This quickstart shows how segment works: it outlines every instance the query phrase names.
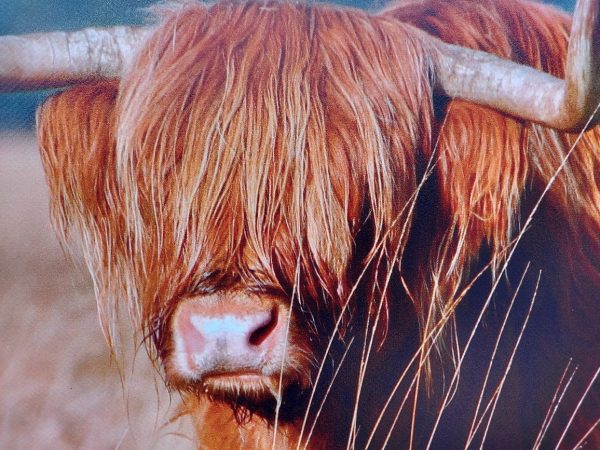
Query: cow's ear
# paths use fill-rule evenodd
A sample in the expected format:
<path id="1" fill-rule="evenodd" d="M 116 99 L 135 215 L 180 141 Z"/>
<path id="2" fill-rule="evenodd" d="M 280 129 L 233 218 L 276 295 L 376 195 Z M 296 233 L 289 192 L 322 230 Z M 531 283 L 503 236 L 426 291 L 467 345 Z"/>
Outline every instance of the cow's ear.
<path id="1" fill-rule="evenodd" d="M 422 186 L 403 269 L 403 282 L 420 315 L 422 332 L 426 334 L 428 329 L 440 320 L 445 307 L 451 307 L 461 294 L 467 272 L 484 248 L 491 250 L 490 261 L 492 269 L 497 269 L 506 253 L 518 216 L 522 194 L 528 175 L 527 147 L 524 143 L 528 138 L 519 122 L 500 113 L 463 101 L 452 100 L 439 104 L 439 113 L 434 124 L 431 148 L 422 154 L 427 164 L 427 182 Z"/>
<path id="2" fill-rule="evenodd" d="M 446 116 L 440 126 L 436 149 L 437 167 L 441 208 L 449 229 L 453 230 L 454 258 L 466 259 L 477 256 L 481 245 L 487 241 L 495 252 L 502 252 L 508 243 L 513 225 L 519 211 L 520 199 L 528 175 L 527 134 L 516 120 L 486 108 L 456 100 L 449 105 Z"/>
<path id="3" fill-rule="evenodd" d="M 115 210 L 114 199 L 118 197 L 115 188 L 115 172 L 114 168 L 115 150 L 115 123 L 114 119 L 115 103 L 118 90 L 116 81 L 105 81 L 71 88 L 49 98 L 38 111 L 37 120 L 39 146 L 51 196 L 51 205 L 52 215 L 58 230 L 66 238 L 72 228 L 77 227 L 79 232 L 93 227 L 98 217 L 111 218 Z"/>

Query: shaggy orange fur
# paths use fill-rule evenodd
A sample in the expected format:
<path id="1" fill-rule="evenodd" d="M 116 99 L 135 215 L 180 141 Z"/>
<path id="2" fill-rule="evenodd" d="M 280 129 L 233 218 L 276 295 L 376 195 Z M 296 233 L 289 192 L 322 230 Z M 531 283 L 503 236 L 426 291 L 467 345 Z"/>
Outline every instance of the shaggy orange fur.
<path id="1" fill-rule="evenodd" d="M 431 348 L 435 348 L 443 367 L 463 338 L 460 323 L 453 329 L 456 311 L 476 273 L 483 269 L 491 286 L 509 277 L 507 292 L 519 281 L 502 268 L 515 248 L 531 265 L 530 273 L 541 274 L 539 302 L 556 306 L 554 326 L 577 342 L 566 350 L 586 371 L 598 365 L 598 299 L 600 288 L 600 131 L 594 129 L 579 137 L 520 121 L 480 106 L 438 96 L 433 90 L 432 50 L 415 27 L 447 42 L 484 50 L 562 76 L 570 18 L 547 6 L 518 0 L 403 1 L 374 16 L 358 10 L 282 2 L 220 2 L 210 6 L 192 3 L 160 12 L 161 24 L 145 44 L 129 73 L 120 83 L 108 81 L 72 88 L 49 99 L 38 113 L 39 140 L 51 192 L 53 220 L 67 243 L 75 236 L 83 247 L 96 287 L 102 322 L 109 342 L 117 345 L 114 321 L 119 302 L 126 302 L 134 323 L 159 361 L 172 351 L 168 320 L 179 299 L 200 292 L 243 288 L 274 293 L 292 304 L 290 360 L 283 377 L 306 377 L 311 384 L 336 320 L 343 314 L 341 346 L 345 348 L 351 336 L 376 337 L 382 350 L 372 358 L 363 394 L 357 393 L 355 374 L 335 383 L 327 408 L 318 421 L 310 447 L 363 446 L 393 383 L 372 379 L 387 371 L 400 376 L 400 348 L 420 352 L 431 390 L 439 392 Z M 302 426 L 303 409 L 284 402 L 282 424 L 277 432 L 270 418 L 253 417 L 234 422 L 229 408 L 184 387 L 184 412 L 193 414 L 201 444 L 213 448 L 264 448 L 277 438 L 276 448 L 292 448 L 307 435 Z M 497 445 L 531 445 L 536 434 L 525 429 L 544 414 L 515 425 L 514 439 L 491 433 Z M 564 443 L 575 444 L 597 418 L 583 411 Z M 362 348 L 348 354 L 349 373 L 355 373 L 366 353 Z M 483 295 L 470 292 L 464 307 L 479 311 Z M 404 446 L 410 433 L 398 425 L 394 442 Z M 557 355 L 554 343 L 539 339 L 540 352 Z M 353 398 L 361 398 L 360 419 L 352 418 Z M 419 333 L 421 346 L 412 341 L 409 333 Z"/>

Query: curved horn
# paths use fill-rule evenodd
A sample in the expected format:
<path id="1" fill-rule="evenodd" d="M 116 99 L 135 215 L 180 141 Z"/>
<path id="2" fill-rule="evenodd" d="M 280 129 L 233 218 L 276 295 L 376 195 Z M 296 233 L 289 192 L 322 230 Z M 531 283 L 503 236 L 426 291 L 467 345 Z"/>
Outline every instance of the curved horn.
<path id="1" fill-rule="evenodd" d="M 72 32 L 59 32 L 32 34 L 20 36 L 0 36 L 0 92 L 58 87 L 99 78 L 118 77 L 126 64 L 130 60 L 139 44 L 148 33 L 149 29 L 121 26 L 112 28 L 90 28 Z"/>
<path id="2" fill-rule="evenodd" d="M 539 123 L 552 128 L 567 131 L 577 131 L 588 129 L 600 121 L 600 114 L 597 109 L 600 102 L 600 41 L 599 0 L 579 0 L 574 13 L 567 57 L 564 81 L 543 72 L 499 58 L 489 54 L 436 41 L 434 45 L 438 50 L 436 65 L 437 87 L 447 95 L 491 107 L 519 118 Z"/>

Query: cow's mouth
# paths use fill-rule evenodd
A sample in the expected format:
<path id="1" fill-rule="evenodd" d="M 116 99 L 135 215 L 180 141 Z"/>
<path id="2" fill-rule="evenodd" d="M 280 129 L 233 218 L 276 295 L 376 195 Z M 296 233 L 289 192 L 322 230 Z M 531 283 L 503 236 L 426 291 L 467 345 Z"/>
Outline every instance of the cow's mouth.
<path id="1" fill-rule="evenodd" d="M 201 382 L 204 393 L 216 398 L 227 400 L 234 400 L 240 397 L 253 398 L 257 400 L 269 397 L 277 397 L 279 389 L 279 382 L 271 376 L 266 376 L 257 372 L 252 371 L 250 372 L 242 372 L 222 373 L 205 376 Z"/>
<path id="2" fill-rule="evenodd" d="M 268 376 L 252 371 L 222 373 L 204 376 L 201 380 L 192 381 L 179 379 L 171 380 L 171 386 L 181 391 L 190 393 L 200 398 L 204 397 L 216 402 L 220 402 L 228 405 L 236 412 L 236 416 L 240 422 L 255 414 L 269 421 L 274 421 L 277 413 L 279 420 L 283 422 L 295 420 L 302 412 L 309 392 L 303 387 L 307 383 L 298 377 L 281 377 L 281 385 L 279 375 Z M 277 412 L 278 398 L 282 398 Z"/>

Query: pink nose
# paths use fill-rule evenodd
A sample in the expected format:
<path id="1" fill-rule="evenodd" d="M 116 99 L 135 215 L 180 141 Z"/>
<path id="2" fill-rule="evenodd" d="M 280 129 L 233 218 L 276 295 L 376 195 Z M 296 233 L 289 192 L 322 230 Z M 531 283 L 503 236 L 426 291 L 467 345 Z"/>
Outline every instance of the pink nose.
<path id="1" fill-rule="evenodd" d="M 176 310 L 172 326 L 175 348 L 175 358 L 180 374 L 196 379 L 206 376 L 249 373 L 263 375 L 269 375 L 275 372 L 283 354 L 285 345 L 285 322 L 288 314 L 281 315 L 285 308 L 274 301 L 259 299 L 241 294 L 224 296 L 216 294 L 183 301 Z"/>

